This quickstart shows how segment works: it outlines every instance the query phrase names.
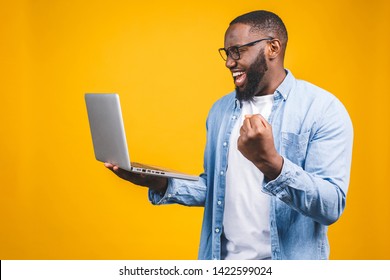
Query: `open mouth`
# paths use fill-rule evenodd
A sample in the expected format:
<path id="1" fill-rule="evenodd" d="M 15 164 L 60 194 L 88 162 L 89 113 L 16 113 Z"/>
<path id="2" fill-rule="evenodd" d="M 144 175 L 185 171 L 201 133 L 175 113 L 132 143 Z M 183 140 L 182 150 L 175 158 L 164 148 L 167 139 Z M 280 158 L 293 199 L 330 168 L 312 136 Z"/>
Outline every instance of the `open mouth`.
<path id="1" fill-rule="evenodd" d="M 234 80 L 234 82 L 237 87 L 239 87 L 243 86 L 246 80 L 246 73 L 244 72 L 234 72 L 232 73 Z"/>

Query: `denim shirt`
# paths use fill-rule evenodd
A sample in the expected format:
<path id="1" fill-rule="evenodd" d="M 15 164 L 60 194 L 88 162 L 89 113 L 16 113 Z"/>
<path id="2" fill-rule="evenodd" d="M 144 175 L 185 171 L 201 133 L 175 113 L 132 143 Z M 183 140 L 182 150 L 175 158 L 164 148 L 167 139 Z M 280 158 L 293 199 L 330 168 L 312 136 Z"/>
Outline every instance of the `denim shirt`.
<path id="1" fill-rule="evenodd" d="M 291 72 L 286 70 L 287 76 L 274 93 L 274 102 L 269 121 L 272 127 L 276 150 L 285 159 L 280 175 L 272 181 L 265 180 L 259 190 L 271 195 L 270 215 L 271 247 L 272 259 L 328 259 L 330 250 L 327 235 L 327 226 L 338 220 L 344 209 L 349 182 L 352 152 L 353 130 L 351 121 L 345 108 L 337 98 L 326 91 L 307 82 L 295 79 Z M 166 193 L 149 191 L 149 200 L 154 204 L 170 204 L 175 203 L 191 206 L 205 206 L 198 259 L 221 259 L 221 236 L 223 229 L 224 200 L 226 181 L 225 176 L 227 168 L 230 133 L 240 114 L 241 107 L 234 91 L 216 102 L 211 109 L 207 121 L 207 141 L 204 156 L 204 171 L 197 182 L 175 179 L 169 179 Z"/>

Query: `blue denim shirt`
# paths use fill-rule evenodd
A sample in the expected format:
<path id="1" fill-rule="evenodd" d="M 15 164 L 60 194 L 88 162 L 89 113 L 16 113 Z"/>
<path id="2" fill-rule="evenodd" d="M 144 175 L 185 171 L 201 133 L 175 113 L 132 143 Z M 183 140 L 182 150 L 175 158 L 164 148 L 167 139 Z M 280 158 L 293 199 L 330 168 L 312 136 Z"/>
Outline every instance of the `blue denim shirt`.
<path id="1" fill-rule="evenodd" d="M 287 76 L 274 93 L 274 103 L 269 121 L 272 126 L 276 149 L 284 159 L 281 174 L 273 181 L 265 181 L 259 190 L 271 195 L 270 216 L 271 243 L 272 259 L 329 259 L 329 245 L 327 235 L 327 226 L 337 221 L 344 209 L 349 182 L 352 151 L 353 129 L 348 113 L 340 101 L 331 94 L 307 82 L 295 79 L 291 72 L 287 71 Z M 233 91 L 216 102 L 211 109 L 207 121 L 207 141 L 204 156 L 204 170 L 198 182 L 174 179 L 170 179 L 165 194 L 149 191 L 149 199 L 154 204 L 166 204 L 177 203 L 190 206 L 205 206 L 198 259 L 221 259 L 221 236 L 223 229 L 224 200 L 226 181 L 225 176 L 227 168 L 230 133 L 242 109 Z"/>

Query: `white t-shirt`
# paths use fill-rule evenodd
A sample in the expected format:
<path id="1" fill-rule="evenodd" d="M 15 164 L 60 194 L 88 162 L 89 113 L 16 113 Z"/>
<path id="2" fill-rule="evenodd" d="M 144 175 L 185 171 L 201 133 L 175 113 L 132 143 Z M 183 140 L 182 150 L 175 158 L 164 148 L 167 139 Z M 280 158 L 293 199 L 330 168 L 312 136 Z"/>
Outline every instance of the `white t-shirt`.
<path id="1" fill-rule="evenodd" d="M 264 96 L 256 96 L 253 102 L 243 102 L 241 115 L 233 129 L 230 141 L 228 160 L 228 167 L 226 175 L 226 183 L 225 204 L 223 222 L 222 249 L 222 259 L 271 259 L 271 254 L 269 213 L 270 209 L 270 197 L 261 191 L 261 187 L 264 179 L 263 173 L 251 162 L 243 156 L 237 147 L 237 141 L 239 136 L 239 132 L 246 114 L 260 114 L 267 120 L 271 113 L 274 95 L 268 95 Z"/>

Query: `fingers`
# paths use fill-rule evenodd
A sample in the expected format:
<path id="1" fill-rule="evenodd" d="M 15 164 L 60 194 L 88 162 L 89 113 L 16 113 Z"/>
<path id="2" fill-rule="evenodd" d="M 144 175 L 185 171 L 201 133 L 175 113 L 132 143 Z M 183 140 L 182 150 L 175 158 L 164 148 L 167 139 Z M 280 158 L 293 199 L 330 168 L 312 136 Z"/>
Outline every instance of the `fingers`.
<path id="1" fill-rule="evenodd" d="M 251 130 L 251 125 L 250 120 L 246 115 L 242 125 L 240 129 L 240 135 L 246 134 L 247 132 Z"/>
<path id="2" fill-rule="evenodd" d="M 104 166 L 113 172 L 118 176 L 126 180 L 130 180 L 133 174 L 130 172 L 122 169 L 118 166 L 111 163 L 106 162 L 105 161 Z"/>
<path id="3" fill-rule="evenodd" d="M 106 162 L 105 161 L 104 166 L 107 168 L 111 169 L 115 166 L 113 164 Z"/>
<path id="4" fill-rule="evenodd" d="M 264 127 L 267 127 L 269 125 L 266 119 L 260 114 L 255 114 L 253 115 L 245 115 L 245 120 L 248 120 L 250 122 L 250 126 L 252 127 L 256 127 L 256 126 L 260 125 Z"/>
<path id="5" fill-rule="evenodd" d="M 118 171 L 119 169 L 119 167 L 110 163 L 106 162 L 104 164 L 105 167 L 113 171 Z"/>
<path id="6" fill-rule="evenodd" d="M 137 185 L 150 187 L 158 189 L 157 188 L 161 189 L 161 186 L 165 187 L 166 183 L 166 178 L 162 179 L 158 178 L 155 176 L 150 175 L 131 172 L 120 168 L 120 167 L 115 165 L 111 163 L 106 162 L 105 161 L 104 166 L 110 170 L 119 177 L 132 183 Z"/>
<path id="7" fill-rule="evenodd" d="M 263 132 L 263 131 L 269 127 L 269 123 L 266 121 L 264 117 L 259 114 L 254 114 L 256 115 L 245 115 L 245 120 L 244 118 L 243 124 L 240 129 L 240 135 L 245 135 L 255 133 L 255 134 Z"/>

